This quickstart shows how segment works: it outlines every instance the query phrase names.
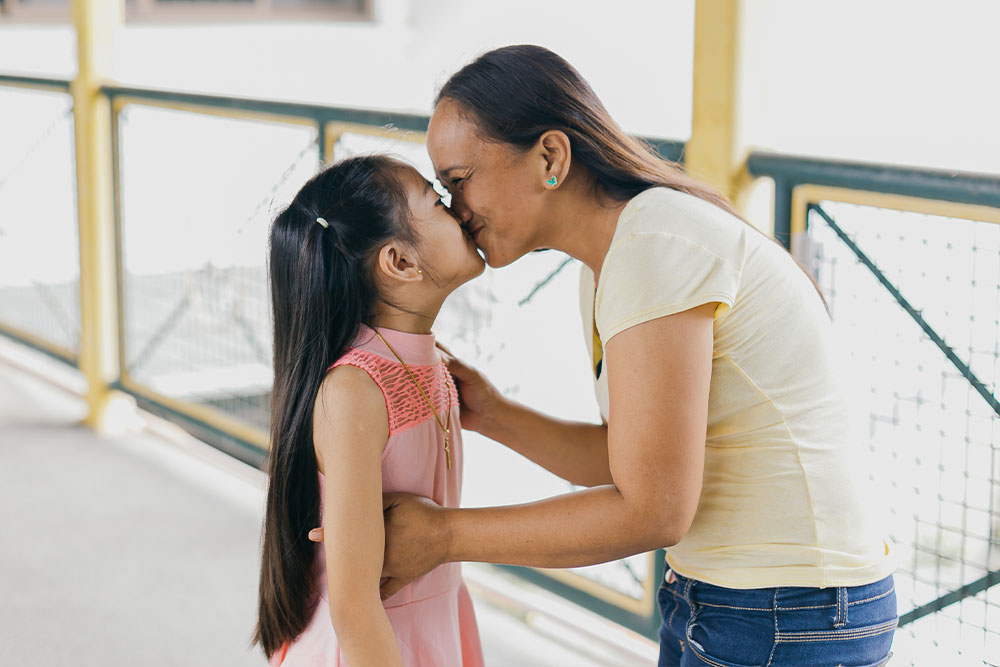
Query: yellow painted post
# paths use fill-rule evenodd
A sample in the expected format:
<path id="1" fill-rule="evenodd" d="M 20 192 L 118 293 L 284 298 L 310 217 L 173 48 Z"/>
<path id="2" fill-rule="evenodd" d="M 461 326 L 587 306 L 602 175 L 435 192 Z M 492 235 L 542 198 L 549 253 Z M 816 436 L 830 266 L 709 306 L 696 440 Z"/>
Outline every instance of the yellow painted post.
<path id="1" fill-rule="evenodd" d="M 118 377 L 117 304 L 111 150 L 111 122 L 109 102 L 98 89 L 112 71 L 115 33 L 121 22 L 121 0 L 72 0 L 72 12 L 77 38 L 78 74 L 71 86 L 74 104 L 77 192 L 80 254 L 80 283 L 81 331 L 79 366 L 88 383 L 86 401 L 89 409 L 83 423 L 101 432 L 108 430 L 107 416 L 111 407 L 125 396 L 110 389 L 109 383 Z"/>
<path id="2" fill-rule="evenodd" d="M 692 134 L 685 150 L 685 166 L 693 175 L 711 183 L 732 200 L 736 197 L 744 158 L 738 145 L 737 113 L 740 0 L 695 0 L 693 84 Z"/>

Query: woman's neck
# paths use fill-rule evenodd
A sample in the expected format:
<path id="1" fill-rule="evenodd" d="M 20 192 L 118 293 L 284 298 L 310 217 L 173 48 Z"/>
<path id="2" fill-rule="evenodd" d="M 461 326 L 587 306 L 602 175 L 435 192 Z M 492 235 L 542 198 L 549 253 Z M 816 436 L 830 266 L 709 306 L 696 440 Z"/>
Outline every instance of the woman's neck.
<path id="1" fill-rule="evenodd" d="M 617 225 L 618 218 L 628 202 L 603 202 L 596 193 L 596 189 L 585 183 L 575 183 L 571 181 L 557 191 L 560 199 L 555 202 L 553 219 L 550 228 L 553 232 L 548 247 L 562 251 L 586 264 L 593 272 L 596 280 L 599 276 L 606 255 L 610 247 Z"/>

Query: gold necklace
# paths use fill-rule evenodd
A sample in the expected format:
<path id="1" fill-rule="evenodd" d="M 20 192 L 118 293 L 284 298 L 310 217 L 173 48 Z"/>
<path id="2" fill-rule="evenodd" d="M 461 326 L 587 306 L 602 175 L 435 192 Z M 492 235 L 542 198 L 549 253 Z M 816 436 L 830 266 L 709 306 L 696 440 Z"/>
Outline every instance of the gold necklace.
<path id="1" fill-rule="evenodd" d="M 446 458 L 446 468 L 450 470 L 451 466 L 449 438 L 450 438 L 450 418 L 451 398 L 447 375 L 446 376 L 446 389 L 448 393 L 447 423 L 443 422 L 436 411 L 429 397 L 415 376 L 401 357 L 376 328 L 372 329 L 397 359 L 406 371 L 427 403 L 440 427 L 444 433 L 444 450 Z"/>

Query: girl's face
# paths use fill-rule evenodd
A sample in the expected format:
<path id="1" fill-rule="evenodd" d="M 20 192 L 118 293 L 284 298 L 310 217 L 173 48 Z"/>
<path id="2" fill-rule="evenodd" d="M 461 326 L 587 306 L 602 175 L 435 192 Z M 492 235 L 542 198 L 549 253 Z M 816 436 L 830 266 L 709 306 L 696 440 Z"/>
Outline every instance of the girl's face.
<path id="1" fill-rule="evenodd" d="M 530 251 L 543 246 L 540 237 L 544 215 L 541 198 L 544 164 L 533 151 L 519 152 L 501 143 L 484 141 L 478 134 L 474 124 L 458 104 L 446 98 L 434 110 L 427 132 L 427 149 L 439 179 L 452 196 L 451 208 L 476 244 L 484 253 L 487 263 L 494 268 L 507 265 Z"/>
<path id="2" fill-rule="evenodd" d="M 424 268 L 424 274 L 436 287 L 453 289 L 484 272 L 485 264 L 470 236 L 466 232 L 450 209 L 446 207 L 430 182 L 425 179 L 414 170 L 408 170 L 403 179 L 407 192 L 407 199 L 410 216 L 410 222 L 419 241 L 419 260 Z"/>

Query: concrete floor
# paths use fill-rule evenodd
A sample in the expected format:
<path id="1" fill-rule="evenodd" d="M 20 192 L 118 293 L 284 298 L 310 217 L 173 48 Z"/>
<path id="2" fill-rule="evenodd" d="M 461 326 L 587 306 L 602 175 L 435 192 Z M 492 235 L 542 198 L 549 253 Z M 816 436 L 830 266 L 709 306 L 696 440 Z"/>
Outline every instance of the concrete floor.
<path id="1" fill-rule="evenodd" d="M 11 363 L 0 351 L 0 666 L 22 666 L 264 665 L 262 654 L 248 647 L 256 599 L 263 475 L 147 416 L 119 436 L 101 437 L 77 424 L 85 410 L 81 400 L 35 377 L 36 362 L 31 360 L 31 374 Z M 598 619 L 576 630 L 524 621 L 539 614 L 510 614 L 509 601 L 522 589 L 489 567 L 465 566 L 474 593 L 488 664 L 492 667 L 593 667 L 655 664 L 655 646 Z M 525 595 L 557 610 L 561 601 L 537 588 Z M 491 588 L 508 599 L 504 606 L 489 603 Z"/>

